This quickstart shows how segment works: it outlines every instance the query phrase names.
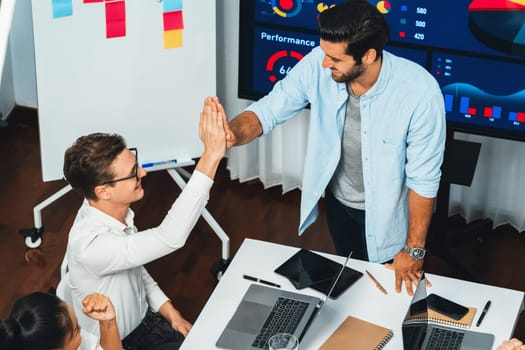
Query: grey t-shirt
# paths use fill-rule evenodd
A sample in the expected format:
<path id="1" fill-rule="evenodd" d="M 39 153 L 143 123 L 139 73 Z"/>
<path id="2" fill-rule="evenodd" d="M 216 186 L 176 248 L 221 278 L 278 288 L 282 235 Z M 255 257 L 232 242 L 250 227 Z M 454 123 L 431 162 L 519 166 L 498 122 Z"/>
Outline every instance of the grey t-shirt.
<path id="1" fill-rule="evenodd" d="M 348 88 L 349 95 L 346 110 L 345 121 L 343 130 L 341 156 L 335 172 L 330 182 L 329 187 L 336 198 L 345 205 L 352 208 L 364 210 L 365 206 L 365 202 L 361 150 L 361 119 L 359 102 L 360 98 L 356 96 L 352 93 L 351 88 Z"/>

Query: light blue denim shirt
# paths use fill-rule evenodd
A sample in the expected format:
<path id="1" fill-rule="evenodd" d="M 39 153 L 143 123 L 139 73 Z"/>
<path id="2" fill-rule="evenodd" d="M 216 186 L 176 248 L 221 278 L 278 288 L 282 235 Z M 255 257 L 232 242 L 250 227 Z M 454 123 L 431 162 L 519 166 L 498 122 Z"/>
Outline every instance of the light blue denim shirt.
<path id="1" fill-rule="evenodd" d="M 435 79 L 421 66 L 385 51 L 379 77 L 372 88 L 360 97 L 362 156 L 364 186 L 365 190 L 366 236 L 369 260 L 373 262 L 383 262 L 391 259 L 402 249 L 406 241 L 408 226 L 408 190 L 411 189 L 422 196 L 432 198 L 436 196 L 439 185 L 445 140 L 446 126 L 443 97 Z M 284 79 L 278 82 L 270 93 L 247 108 L 257 115 L 263 127 L 263 136 L 311 103 L 309 131 L 302 184 L 301 211 L 299 230 L 300 235 L 318 216 L 317 203 L 333 175 L 340 158 L 343 127 L 348 94 L 345 83 L 337 83 L 332 79 L 331 70 L 322 67 L 324 52 L 317 46 L 297 64 Z"/>

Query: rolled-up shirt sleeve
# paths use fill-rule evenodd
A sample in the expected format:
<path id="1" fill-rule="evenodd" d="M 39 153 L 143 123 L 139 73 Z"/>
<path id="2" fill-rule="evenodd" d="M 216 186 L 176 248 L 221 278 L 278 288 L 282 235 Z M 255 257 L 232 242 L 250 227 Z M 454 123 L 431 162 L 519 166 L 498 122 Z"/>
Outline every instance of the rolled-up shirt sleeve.
<path id="1" fill-rule="evenodd" d="M 408 135 L 406 152 L 407 160 L 405 171 L 407 176 L 406 181 L 407 187 L 413 190 L 423 197 L 432 198 L 436 197 L 439 187 L 441 175 L 441 167 L 443 160 L 446 135 L 446 122 L 443 97 L 442 98 L 441 90 L 437 89 L 428 93 L 429 97 L 417 106 L 412 121 Z"/>

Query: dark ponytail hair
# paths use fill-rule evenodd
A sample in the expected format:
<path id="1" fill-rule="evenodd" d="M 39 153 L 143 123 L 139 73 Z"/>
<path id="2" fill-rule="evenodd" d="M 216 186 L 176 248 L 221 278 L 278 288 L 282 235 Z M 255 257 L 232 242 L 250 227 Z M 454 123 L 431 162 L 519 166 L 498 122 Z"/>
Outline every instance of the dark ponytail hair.
<path id="1" fill-rule="evenodd" d="M 18 299 L 14 304 L 8 319 L 4 321 L 0 321 L 0 349 L 11 350 L 49 350 L 63 347 L 66 340 L 73 335 L 74 327 L 65 303 L 55 295 L 48 293 L 40 292 L 36 292 Z"/>

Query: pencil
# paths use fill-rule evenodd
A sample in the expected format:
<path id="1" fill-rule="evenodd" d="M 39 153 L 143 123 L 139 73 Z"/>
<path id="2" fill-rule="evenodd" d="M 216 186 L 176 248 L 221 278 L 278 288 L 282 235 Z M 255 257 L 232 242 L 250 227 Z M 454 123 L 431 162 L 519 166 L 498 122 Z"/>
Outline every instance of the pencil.
<path id="1" fill-rule="evenodd" d="M 385 294 L 387 294 L 387 292 L 386 290 L 377 280 L 368 270 L 365 270 L 367 274 L 372 280 L 375 284 L 378 289 Z"/>

